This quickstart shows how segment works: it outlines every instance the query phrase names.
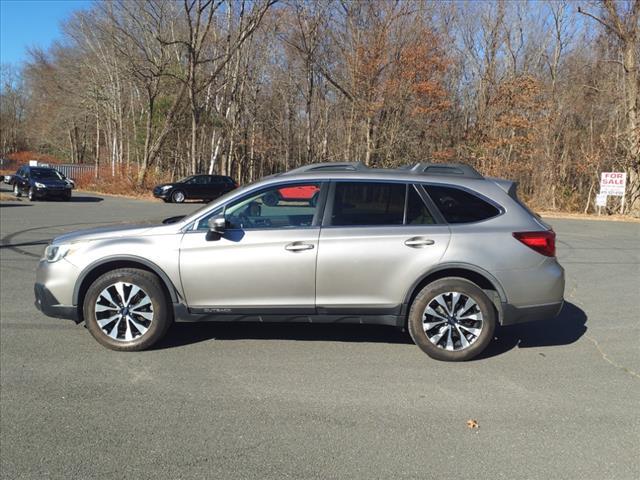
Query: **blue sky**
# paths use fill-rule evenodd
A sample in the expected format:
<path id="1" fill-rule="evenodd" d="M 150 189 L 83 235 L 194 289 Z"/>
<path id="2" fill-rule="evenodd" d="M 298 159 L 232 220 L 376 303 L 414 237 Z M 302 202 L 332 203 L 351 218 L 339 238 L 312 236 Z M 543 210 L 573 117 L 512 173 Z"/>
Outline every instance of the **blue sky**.
<path id="1" fill-rule="evenodd" d="M 61 38 L 60 22 L 67 19 L 74 10 L 89 8 L 93 0 L 0 0 L 0 63 L 6 63 L 19 64 L 27 59 L 27 48 L 34 46 L 46 48 L 56 39 Z"/>

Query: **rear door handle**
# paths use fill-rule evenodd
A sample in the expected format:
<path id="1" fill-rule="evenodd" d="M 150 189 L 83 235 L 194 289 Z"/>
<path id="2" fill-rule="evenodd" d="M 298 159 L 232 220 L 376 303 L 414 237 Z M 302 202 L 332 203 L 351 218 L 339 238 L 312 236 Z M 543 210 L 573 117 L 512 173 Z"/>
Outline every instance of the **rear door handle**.
<path id="1" fill-rule="evenodd" d="M 306 250 L 310 250 L 314 248 L 314 246 L 315 245 L 301 242 L 293 242 L 291 243 L 286 245 L 285 248 L 286 250 L 294 252 L 302 251 Z"/>
<path id="2" fill-rule="evenodd" d="M 432 245 L 436 242 L 434 240 L 425 238 L 423 237 L 414 237 L 410 238 L 404 242 L 405 245 L 414 248 L 421 248 L 427 246 Z"/>

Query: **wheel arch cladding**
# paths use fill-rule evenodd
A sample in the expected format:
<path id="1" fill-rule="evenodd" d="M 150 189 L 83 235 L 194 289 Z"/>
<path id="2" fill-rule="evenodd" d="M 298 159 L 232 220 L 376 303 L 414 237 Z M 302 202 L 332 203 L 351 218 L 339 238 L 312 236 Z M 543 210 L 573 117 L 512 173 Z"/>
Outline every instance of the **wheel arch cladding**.
<path id="1" fill-rule="evenodd" d="M 488 290 L 496 292 L 494 298 L 490 298 L 497 310 L 499 323 L 502 323 L 503 312 L 501 303 L 507 303 L 507 298 L 505 293 L 499 282 L 489 273 L 473 267 L 465 265 L 446 265 L 426 273 L 413 284 L 405 298 L 405 304 L 409 309 L 416 295 L 427 285 L 439 279 L 450 277 L 456 277 L 468 280 L 484 290 Z"/>
<path id="2" fill-rule="evenodd" d="M 74 288 L 73 299 L 73 303 L 78 310 L 79 319 L 83 320 L 83 304 L 86 293 L 91 284 L 100 276 L 110 271 L 121 268 L 133 268 L 147 271 L 154 274 L 159 278 L 165 294 L 172 303 L 177 303 L 179 300 L 177 290 L 167 275 L 156 265 L 148 260 L 137 257 L 108 257 L 92 264 L 85 268 L 79 277 Z"/>

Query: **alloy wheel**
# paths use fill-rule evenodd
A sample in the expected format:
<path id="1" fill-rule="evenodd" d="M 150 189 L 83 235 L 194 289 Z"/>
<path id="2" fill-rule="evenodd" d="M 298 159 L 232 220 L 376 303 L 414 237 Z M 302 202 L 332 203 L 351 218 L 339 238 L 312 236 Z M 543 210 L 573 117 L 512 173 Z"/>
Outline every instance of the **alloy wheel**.
<path id="1" fill-rule="evenodd" d="M 95 316 L 97 324 L 107 336 L 116 341 L 127 342 L 138 339 L 148 331 L 154 318 L 152 301 L 149 295 L 141 288 L 133 283 L 118 282 L 110 285 L 102 290 L 95 303 Z"/>
<path id="2" fill-rule="evenodd" d="M 476 301 L 468 295 L 458 292 L 446 292 L 438 295 L 429 301 L 423 313 L 422 320 L 423 329 L 429 341 L 438 347 L 450 351 L 459 351 L 467 348 L 475 342 L 481 334 L 484 323 L 482 312 Z"/>

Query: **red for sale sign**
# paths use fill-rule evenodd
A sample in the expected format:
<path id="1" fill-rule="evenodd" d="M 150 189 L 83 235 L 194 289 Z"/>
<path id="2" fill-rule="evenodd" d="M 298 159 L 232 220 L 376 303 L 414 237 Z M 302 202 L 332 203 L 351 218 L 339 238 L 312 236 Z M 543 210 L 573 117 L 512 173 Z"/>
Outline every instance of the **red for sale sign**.
<path id="1" fill-rule="evenodd" d="M 613 196 L 624 196 L 626 185 L 626 172 L 602 172 L 601 175 L 600 190 L 600 194 L 603 194 Z"/>

